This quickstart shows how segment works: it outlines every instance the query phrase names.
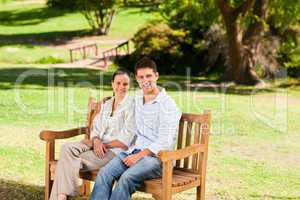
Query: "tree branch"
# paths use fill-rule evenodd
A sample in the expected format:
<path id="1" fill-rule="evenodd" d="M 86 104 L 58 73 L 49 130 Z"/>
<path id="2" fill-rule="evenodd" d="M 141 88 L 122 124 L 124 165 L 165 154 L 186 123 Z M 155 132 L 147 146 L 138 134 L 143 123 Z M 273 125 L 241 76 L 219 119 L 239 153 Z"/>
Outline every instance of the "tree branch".
<path id="1" fill-rule="evenodd" d="M 243 16 L 245 16 L 247 12 L 251 9 L 255 1 L 256 0 L 247 0 L 245 1 L 241 4 L 241 5 L 234 9 L 234 11 L 233 11 L 235 16 L 237 17 L 240 13 Z"/>
<path id="2" fill-rule="evenodd" d="M 259 18 L 254 20 L 254 22 L 250 24 L 245 35 L 245 39 L 247 40 L 251 40 L 256 36 L 260 36 L 263 34 L 264 30 L 264 21 L 265 21 L 267 17 L 268 11 L 269 0 L 256 0 L 254 5 L 253 8 L 253 14 Z"/>
<path id="3" fill-rule="evenodd" d="M 232 12 L 233 12 L 234 8 L 230 6 L 226 0 L 218 0 L 218 2 L 217 2 L 219 6 L 220 10 L 222 14 L 223 15 L 227 15 Z"/>

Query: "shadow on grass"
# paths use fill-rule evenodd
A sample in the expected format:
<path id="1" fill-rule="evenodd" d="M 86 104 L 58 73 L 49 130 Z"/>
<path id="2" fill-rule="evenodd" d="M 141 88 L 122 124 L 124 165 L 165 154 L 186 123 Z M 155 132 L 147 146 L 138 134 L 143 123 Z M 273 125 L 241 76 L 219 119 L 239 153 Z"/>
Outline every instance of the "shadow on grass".
<path id="1" fill-rule="evenodd" d="M 65 44 L 70 40 L 71 40 L 75 37 L 91 35 L 94 34 L 89 30 L 77 30 L 75 31 L 58 31 L 39 33 L 16 34 L 0 34 L 0 46 L 13 45 L 23 44 L 28 45 L 61 45 Z"/>
<path id="2" fill-rule="evenodd" d="M 44 187 L 33 185 L 23 184 L 18 182 L 14 182 L 14 181 L 0 179 L 0 199 L 3 200 L 43 200 L 44 198 Z"/>
<path id="3" fill-rule="evenodd" d="M 44 187 L 34 185 L 24 184 L 13 181 L 0 179 L 0 199 L 3 200 L 44 200 Z M 85 198 L 80 196 L 76 197 L 70 197 L 69 200 L 85 200 Z"/>
<path id="4" fill-rule="evenodd" d="M 175 91 L 179 88 L 181 89 L 178 89 L 183 91 L 200 92 L 209 92 L 227 94 L 248 95 L 261 93 L 272 92 L 276 92 L 276 88 L 256 88 L 253 86 L 234 85 L 223 83 L 216 79 L 211 79 L 203 77 L 199 79 L 199 77 L 195 77 L 177 76 L 168 75 L 166 76 L 162 76 L 159 80 L 160 85 L 164 86 L 166 88 L 171 91 Z M 175 82 L 176 84 L 173 83 Z"/>
<path id="5" fill-rule="evenodd" d="M 51 18 L 60 17 L 70 13 L 70 11 L 66 10 L 61 10 L 45 7 L 40 7 L 38 8 L 34 8 L 23 10 L 19 9 L 15 10 L 3 11 L 0 12 L 0 23 L 1 25 L 10 26 L 19 26 L 34 25 L 45 22 L 46 21 Z"/>
<path id="6" fill-rule="evenodd" d="M 47 87 L 53 87 L 57 86 L 62 87 L 77 87 L 98 88 L 104 89 L 111 90 L 111 82 L 112 72 L 104 72 L 97 70 L 92 69 L 64 68 L 50 68 L 46 69 L 32 68 L 27 68 L 10 68 L 0 69 L 0 89 L 5 90 L 19 88 L 26 88 L 29 86 L 39 86 L 35 89 L 47 89 Z"/>
<path id="7" fill-rule="evenodd" d="M 36 89 L 45 89 L 56 86 L 61 87 L 71 87 L 75 88 L 79 87 L 84 88 L 90 88 L 107 90 L 111 90 L 111 82 L 112 72 L 105 72 L 93 69 L 73 68 L 36 68 L 25 67 L 21 68 L 6 68 L 0 69 L 0 89 L 5 90 L 13 89 L 17 87 L 21 89 L 32 86 Z M 277 89 L 257 89 L 253 87 L 245 86 L 227 86 L 215 80 L 210 80 L 203 78 L 193 77 L 189 78 L 182 76 L 163 75 L 159 79 L 158 84 L 170 91 L 174 91 L 209 92 L 229 94 L 245 95 L 261 93 L 262 92 L 275 92 Z M 137 84 L 133 77 L 132 80 L 132 87 L 137 89 Z M 190 81 L 190 85 L 186 83 Z"/>
<path id="8" fill-rule="evenodd" d="M 75 30 L 73 31 L 57 31 L 38 33 L 13 34 L 0 34 L 0 46 L 20 44 L 35 45 L 45 45 L 54 44 L 52 45 L 65 44 L 69 40 L 70 40 L 74 37 L 89 35 L 92 35 L 92 31 L 88 30 Z M 53 9 L 45 6 L 46 7 L 42 7 L 27 9 L 20 9 L 5 11 L 0 11 L 0 24 L 8 27 L 19 26 L 23 26 L 25 30 L 27 25 L 36 25 L 44 22 L 50 19 L 63 16 L 73 11 L 68 10 Z"/>

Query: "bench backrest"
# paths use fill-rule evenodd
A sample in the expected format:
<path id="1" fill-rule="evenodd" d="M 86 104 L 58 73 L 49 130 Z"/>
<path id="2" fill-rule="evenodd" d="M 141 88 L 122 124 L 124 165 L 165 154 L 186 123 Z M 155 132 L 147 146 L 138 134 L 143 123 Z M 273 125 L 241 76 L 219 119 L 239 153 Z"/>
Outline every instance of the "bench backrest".
<path id="1" fill-rule="evenodd" d="M 92 123 L 96 115 L 100 112 L 102 103 L 106 101 L 112 97 L 106 97 L 100 101 L 95 101 L 97 100 L 91 97 L 90 97 L 88 102 L 88 106 L 87 117 L 86 126 L 87 126 L 89 131 L 87 133 L 86 138 L 90 138 L 90 132 L 92 125 Z"/>
<path id="2" fill-rule="evenodd" d="M 195 144 L 201 144 L 205 147 L 206 151 L 202 153 L 194 154 L 193 156 L 185 158 L 181 160 L 176 160 L 176 168 L 180 168 L 189 169 L 195 172 L 195 173 L 200 172 L 202 168 L 206 165 L 208 144 L 210 129 L 210 116 L 211 116 L 209 111 L 204 111 L 204 114 L 191 114 L 183 113 L 179 123 L 179 127 L 177 143 L 177 149 L 181 149 L 189 146 Z"/>
<path id="3" fill-rule="evenodd" d="M 181 149 L 189 146 L 193 144 L 201 144 L 205 146 L 207 150 L 210 130 L 210 121 L 211 115 L 209 111 L 204 111 L 204 114 L 193 114 L 183 113 L 179 123 L 179 126 L 177 142 L 177 149 Z M 203 167 L 205 167 L 207 158 L 207 151 L 206 151 L 203 153 L 195 154 L 191 157 L 176 161 L 176 168 L 182 168 L 191 170 L 195 172 L 201 172 Z M 90 130 L 93 120 L 96 114 L 100 112 L 102 102 L 107 100 L 109 98 L 106 98 L 101 101 L 96 101 L 94 98 L 90 98 L 88 103 L 87 126 Z M 89 138 L 89 132 L 86 136 L 86 138 Z"/>

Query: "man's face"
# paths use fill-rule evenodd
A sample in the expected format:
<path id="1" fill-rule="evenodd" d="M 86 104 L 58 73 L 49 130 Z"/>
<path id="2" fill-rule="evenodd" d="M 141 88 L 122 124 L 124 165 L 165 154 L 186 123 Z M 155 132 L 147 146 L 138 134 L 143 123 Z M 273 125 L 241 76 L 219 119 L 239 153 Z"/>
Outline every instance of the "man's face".
<path id="1" fill-rule="evenodd" d="M 149 68 L 140 68 L 142 69 L 138 69 L 136 73 L 136 79 L 138 83 L 140 88 L 142 89 L 145 94 L 150 93 L 155 89 L 157 88 L 157 81 L 159 76 L 158 72 L 154 72 L 153 69 Z"/>

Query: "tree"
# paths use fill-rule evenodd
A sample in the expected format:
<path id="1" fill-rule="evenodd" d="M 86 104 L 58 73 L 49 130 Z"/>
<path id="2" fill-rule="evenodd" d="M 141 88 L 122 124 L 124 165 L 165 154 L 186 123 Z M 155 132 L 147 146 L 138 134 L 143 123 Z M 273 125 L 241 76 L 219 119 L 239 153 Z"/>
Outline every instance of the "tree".
<path id="1" fill-rule="evenodd" d="M 182 29 L 189 30 L 192 36 L 193 44 L 198 40 L 202 40 L 207 34 L 216 25 L 223 27 L 214 34 L 213 43 L 220 46 L 214 49 L 219 49 L 218 52 L 211 51 L 209 46 L 207 51 L 211 53 L 220 53 L 224 59 L 222 58 L 225 68 L 222 79 L 226 81 L 233 81 L 240 84 L 248 84 L 252 85 L 260 82 L 262 76 L 269 78 L 273 78 L 280 73 L 280 68 L 283 64 L 279 57 L 282 50 L 282 45 L 289 42 L 289 45 L 285 45 L 290 49 L 294 47 L 297 42 L 295 38 L 297 34 L 293 29 L 295 25 L 299 27 L 300 15 L 300 0 L 165 0 L 161 7 L 161 14 L 169 25 L 174 29 Z M 263 73 L 257 73 L 258 69 L 262 69 Z M 209 55 L 218 59 L 218 56 Z M 290 35 L 294 35 L 292 41 Z"/>
<path id="2" fill-rule="evenodd" d="M 250 50 L 243 46 L 242 41 L 243 41 L 242 32 L 238 20 L 239 16 L 244 17 L 253 5 L 255 0 L 247 0 L 243 2 L 237 7 L 235 8 L 229 4 L 226 0 L 218 0 L 220 10 L 222 14 L 223 20 L 225 25 L 228 42 L 228 48 L 229 55 L 230 65 L 226 71 L 224 77 L 225 80 L 232 80 L 238 83 L 247 84 L 255 84 L 259 82 L 259 78 L 254 70 L 254 61 Z M 253 31 L 253 35 L 259 34 Z M 268 1 L 266 0 L 257 0 L 260 1 Z M 258 32 L 262 32 L 259 29 Z"/>
<path id="3" fill-rule="evenodd" d="M 94 33 L 101 35 L 105 35 L 109 32 L 112 22 L 114 16 L 116 12 L 116 9 L 120 3 L 119 0 L 78 0 L 77 4 L 80 11 L 84 16 L 86 18 Z"/>
<path id="4" fill-rule="evenodd" d="M 74 11 L 80 11 L 84 16 L 88 22 L 94 33 L 100 35 L 104 35 L 108 34 L 109 31 L 115 14 L 117 9 L 123 1 L 121 0 L 47 0 L 47 6 L 58 9 L 66 9 Z"/>
<path id="5" fill-rule="evenodd" d="M 273 40 L 269 36 L 275 34 L 270 32 L 271 27 L 280 29 L 284 31 L 300 19 L 299 8 L 300 0 L 286 1 L 276 0 L 271 3 L 269 0 L 249 0 L 239 1 L 217 0 L 218 5 L 221 13 L 226 32 L 228 44 L 229 60 L 230 66 L 227 68 L 223 77 L 224 80 L 233 81 L 242 84 L 248 84 L 252 85 L 260 82 L 260 79 L 255 70 L 256 66 L 260 65 L 264 70 L 266 76 L 270 78 L 274 77 L 278 71 L 280 65 L 276 59 L 276 51 L 275 55 L 265 50 L 267 48 L 266 44 L 270 44 L 270 40 Z M 280 17 L 274 10 L 281 11 L 277 13 L 289 13 L 289 16 L 279 19 Z M 273 22 L 268 19 L 275 19 Z M 273 13 L 268 12 L 273 9 Z M 284 10 L 284 8 L 289 8 L 288 10 Z M 285 18 L 285 24 L 282 23 Z"/>

